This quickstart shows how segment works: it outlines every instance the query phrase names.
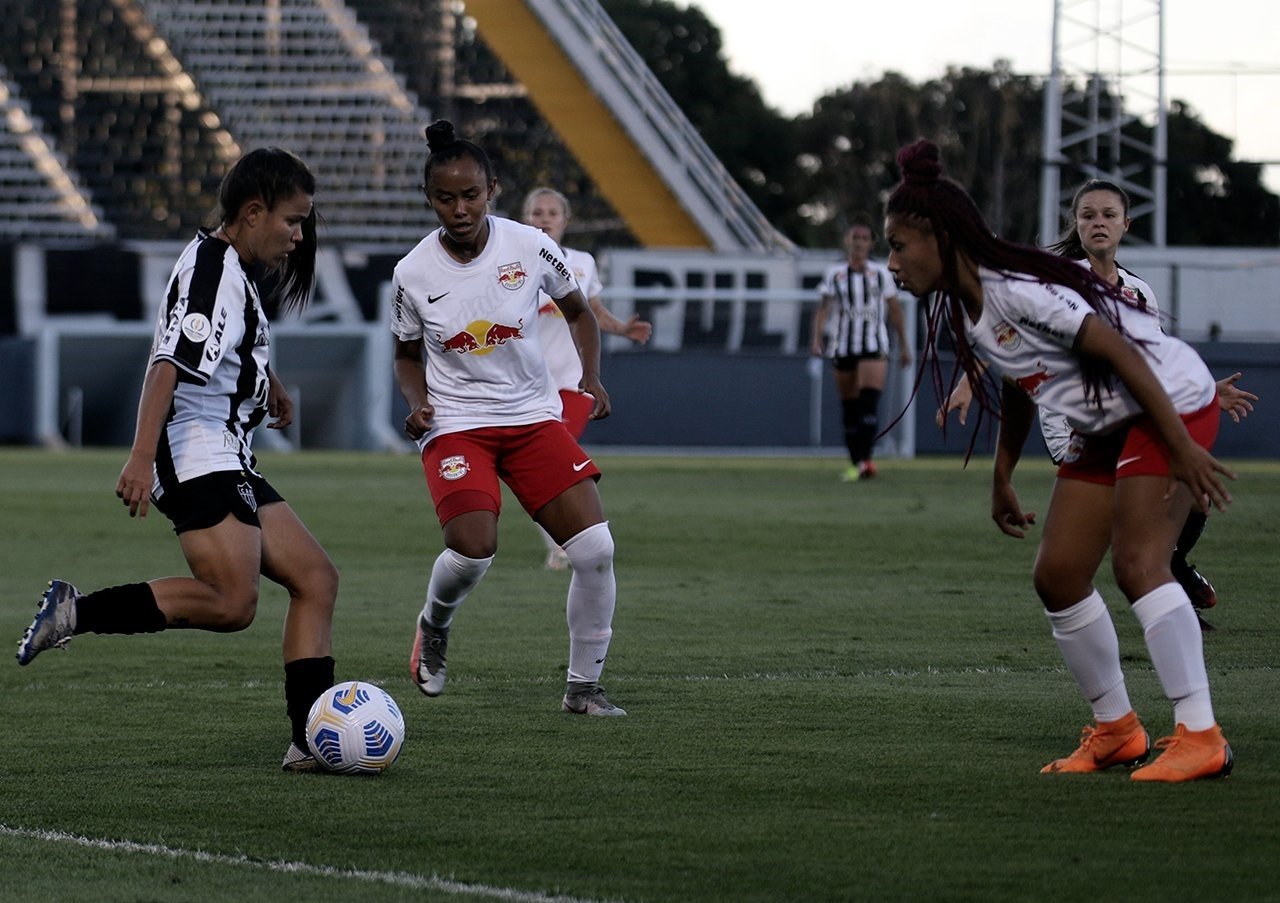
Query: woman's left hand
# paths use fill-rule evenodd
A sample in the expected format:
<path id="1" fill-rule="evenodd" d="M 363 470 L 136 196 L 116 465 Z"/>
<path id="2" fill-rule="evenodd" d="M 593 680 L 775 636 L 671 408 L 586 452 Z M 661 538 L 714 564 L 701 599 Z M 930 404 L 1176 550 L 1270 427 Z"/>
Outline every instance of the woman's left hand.
<path id="1" fill-rule="evenodd" d="M 1169 469 L 1171 478 L 1164 498 L 1169 499 L 1175 490 L 1177 481 L 1184 483 L 1191 492 L 1194 508 L 1207 514 L 1212 506 L 1224 512 L 1232 499 L 1221 476 L 1236 480 L 1235 473 L 1218 461 L 1207 450 L 1189 440 L 1184 447 L 1171 453 Z"/>
<path id="2" fill-rule="evenodd" d="M 271 429 L 282 429 L 290 425 L 293 421 L 293 400 L 279 379 L 272 374 L 269 385 L 268 400 L 268 414 L 274 419 L 266 425 Z"/>
<path id="3" fill-rule="evenodd" d="M 611 412 L 611 405 L 608 395 L 599 379 L 590 377 L 584 375 L 578 387 L 579 393 L 592 396 L 594 404 L 588 420 L 599 420 L 608 417 Z"/>

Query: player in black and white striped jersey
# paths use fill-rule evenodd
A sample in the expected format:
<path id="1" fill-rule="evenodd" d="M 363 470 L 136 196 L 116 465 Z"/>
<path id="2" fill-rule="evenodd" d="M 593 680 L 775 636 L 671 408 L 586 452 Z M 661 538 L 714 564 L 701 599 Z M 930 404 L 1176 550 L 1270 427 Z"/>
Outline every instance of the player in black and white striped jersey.
<path id="1" fill-rule="evenodd" d="M 889 336 L 887 325 L 893 328 L 902 367 L 910 366 L 911 358 L 895 284 L 885 265 L 868 259 L 875 237 L 869 217 L 855 216 L 844 238 L 847 260 L 828 269 L 819 289 L 823 300 L 814 319 L 811 350 L 814 357 L 828 356 L 833 362 L 836 387 L 841 400 L 844 435 L 851 463 L 841 477 L 850 482 L 874 476 L 876 471 L 872 458 L 873 445 L 879 430 L 878 406 L 888 373 Z"/>
<path id="2" fill-rule="evenodd" d="M 292 421 L 292 401 L 269 364 L 270 331 L 263 309 L 263 291 L 279 297 L 284 308 L 305 306 L 314 285 L 316 247 L 315 179 L 303 162 L 288 151 L 269 147 L 244 155 L 221 182 L 217 228 L 202 232 L 186 247 L 174 268 L 159 315 L 131 452 L 118 480 L 117 493 L 132 516 L 145 517 L 151 501 L 171 520 L 193 576 L 162 578 L 80 594 L 69 582 L 53 580 L 44 594 L 36 618 L 19 644 L 18 661 L 25 666 L 42 650 L 66 646 L 73 636 L 86 632 L 130 634 L 185 627 L 223 632 L 245 629 L 256 615 L 260 574 L 285 587 L 291 596 L 284 629 L 285 697 L 293 734 L 282 766 L 289 771 L 314 771 L 317 765 L 307 750 L 305 723 L 311 703 L 335 682 L 330 634 L 339 576 L 329 557 L 278 492 L 258 472 L 251 446 L 252 431 L 270 416 L 269 428 L 283 428 Z"/>

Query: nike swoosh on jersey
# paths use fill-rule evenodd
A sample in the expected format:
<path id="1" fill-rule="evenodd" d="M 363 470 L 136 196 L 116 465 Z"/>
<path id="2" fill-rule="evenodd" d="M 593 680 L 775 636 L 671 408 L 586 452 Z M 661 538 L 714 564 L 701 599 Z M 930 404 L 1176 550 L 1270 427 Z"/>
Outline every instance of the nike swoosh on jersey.
<path id="1" fill-rule="evenodd" d="M 591 459 L 587 459 L 587 460 L 580 463 L 576 463 L 572 465 L 575 472 L 580 472 L 591 463 Z"/>
<path id="2" fill-rule="evenodd" d="M 1140 455 L 1119 460 L 1116 465 L 1116 470 L 1117 470 L 1141 460 L 1142 456 Z"/>
<path id="3" fill-rule="evenodd" d="M 428 304 L 432 304 L 448 295 L 450 292 L 445 292 L 440 295 L 434 296 L 428 294 L 427 301 Z"/>

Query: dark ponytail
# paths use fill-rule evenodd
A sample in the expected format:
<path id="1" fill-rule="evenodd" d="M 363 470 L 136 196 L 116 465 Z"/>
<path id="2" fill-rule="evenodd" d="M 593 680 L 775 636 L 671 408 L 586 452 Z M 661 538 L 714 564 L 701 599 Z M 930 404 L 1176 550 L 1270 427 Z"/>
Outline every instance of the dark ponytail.
<path id="1" fill-rule="evenodd" d="M 254 150 L 240 158 L 225 175 L 219 189 L 219 204 L 214 216 L 213 228 L 234 223 L 245 205 L 255 199 L 260 200 L 269 210 L 298 193 L 315 195 L 317 181 L 304 162 L 291 152 L 280 148 L 269 147 Z M 302 309 L 307 304 L 315 284 L 318 216 L 314 206 L 301 225 L 302 239 L 290 254 L 281 268 L 274 272 L 269 293 L 272 298 L 278 299 L 283 310 Z"/>
<path id="2" fill-rule="evenodd" d="M 438 120 L 424 129 L 429 151 L 424 167 L 422 190 L 426 191 L 432 171 L 437 167 L 465 157 L 474 160 L 483 171 L 486 184 L 493 181 L 494 175 L 492 163 L 483 149 L 470 141 L 457 137 L 453 123 L 447 120 Z"/>

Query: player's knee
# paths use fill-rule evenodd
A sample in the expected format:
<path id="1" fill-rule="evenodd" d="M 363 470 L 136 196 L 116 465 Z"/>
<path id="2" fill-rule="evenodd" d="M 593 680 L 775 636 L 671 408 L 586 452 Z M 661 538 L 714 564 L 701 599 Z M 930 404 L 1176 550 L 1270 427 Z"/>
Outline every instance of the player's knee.
<path id="1" fill-rule="evenodd" d="M 1113 550 L 1112 566 L 1117 585 L 1130 602 L 1140 598 L 1153 588 L 1173 580 L 1169 566 L 1168 559 L 1163 557 L 1159 560 L 1152 560 L 1150 556 L 1138 554 L 1128 554 L 1122 551 Z"/>
<path id="2" fill-rule="evenodd" d="M 307 569 L 305 577 L 296 591 L 291 594 L 296 598 L 305 598 L 311 604 L 327 607 L 332 612 L 338 594 L 340 579 L 339 571 L 326 554 L 321 563 Z"/>
<path id="3" fill-rule="evenodd" d="M 1092 592 L 1092 575 L 1082 574 L 1068 562 L 1043 559 L 1037 559 L 1033 572 L 1033 584 L 1036 592 L 1046 609 L 1053 611 L 1061 610 L 1077 602 Z"/>
<path id="4" fill-rule="evenodd" d="M 607 521 L 586 528 L 568 540 L 563 546 L 575 573 L 601 572 L 611 568 L 615 550 L 614 542 Z"/>
<path id="5" fill-rule="evenodd" d="M 234 632 L 243 630 L 249 627 L 255 618 L 259 594 L 256 584 L 231 590 L 225 590 L 219 593 L 219 602 L 210 619 L 210 629 L 222 632 Z"/>

